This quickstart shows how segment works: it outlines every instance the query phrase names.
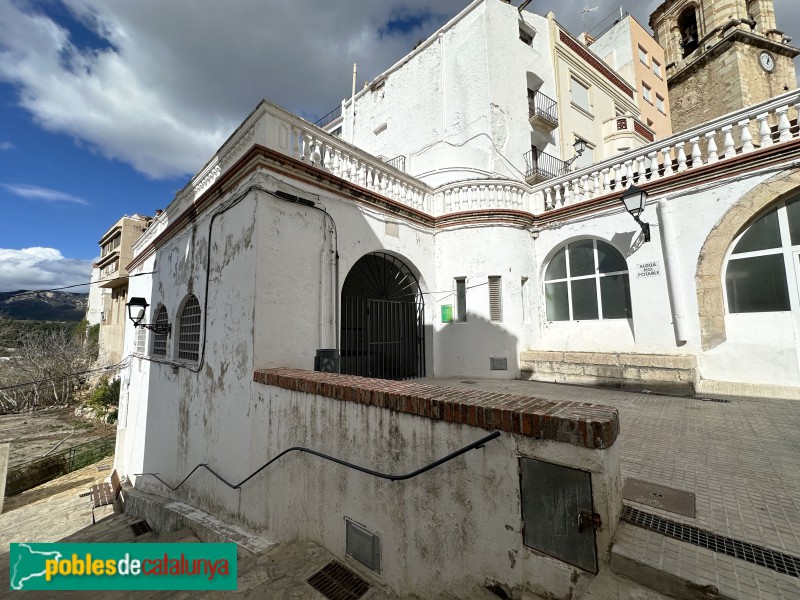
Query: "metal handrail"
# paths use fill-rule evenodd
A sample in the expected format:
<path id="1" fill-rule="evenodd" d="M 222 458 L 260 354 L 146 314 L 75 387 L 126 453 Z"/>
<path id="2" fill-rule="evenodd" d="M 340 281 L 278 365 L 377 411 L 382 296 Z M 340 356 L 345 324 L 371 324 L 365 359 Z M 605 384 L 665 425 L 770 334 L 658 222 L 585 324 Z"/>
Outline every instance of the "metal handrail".
<path id="1" fill-rule="evenodd" d="M 386 161 L 386 163 L 401 171 L 405 171 L 405 161 L 406 163 L 405 155 L 399 155 L 394 158 Z"/>
<path id="2" fill-rule="evenodd" d="M 332 122 L 341 116 L 342 112 L 342 107 L 339 105 L 327 114 L 313 124 L 321 128 Z"/>
<path id="3" fill-rule="evenodd" d="M 237 484 L 229 482 L 205 463 L 200 463 L 176 486 L 171 486 L 155 473 L 139 473 L 134 476 L 140 476 L 151 475 L 174 492 L 178 489 L 201 467 L 208 471 L 229 488 L 234 489 L 239 489 L 259 473 L 288 453 L 295 451 L 308 453 L 341 465 L 375 477 L 392 481 L 399 481 L 411 479 L 474 449 L 481 449 L 486 442 L 498 438 L 501 434 L 498 430 L 448 455 L 410 473 L 402 475 L 387 474 L 372 470 L 325 454 L 305 447 L 292 447 L 282 452 L 270 460 L 250 475 Z"/>

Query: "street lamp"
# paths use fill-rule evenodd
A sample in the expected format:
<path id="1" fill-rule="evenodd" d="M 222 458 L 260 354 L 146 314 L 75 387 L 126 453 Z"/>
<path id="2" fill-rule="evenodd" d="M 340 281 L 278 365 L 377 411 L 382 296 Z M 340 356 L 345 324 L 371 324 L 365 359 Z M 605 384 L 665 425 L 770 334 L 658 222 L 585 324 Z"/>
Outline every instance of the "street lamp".
<path id="1" fill-rule="evenodd" d="M 132 297 L 127 304 L 129 317 L 135 328 L 140 328 L 148 329 L 157 334 L 167 335 L 171 333 L 171 325 L 168 323 L 158 324 L 147 324 L 142 322 L 147 309 L 149 305 L 145 298 L 137 297 Z M 138 310 L 134 316 L 134 310 L 138 308 Z"/>
<path id="2" fill-rule="evenodd" d="M 635 185 L 632 185 L 623 192 L 621 199 L 626 209 L 640 226 L 646 243 L 650 241 L 650 225 L 640 219 L 640 214 L 644 211 L 648 193 Z"/>
<path id="3" fill-rule="evenodd" d="M 580 137 L 576 137 L 573 147 L 575 151 L 575 155 L 570 159 L 565 162 L 565 167 L 569 167 L 573 163 L 584 153 L 587 147 L 587 142 Z"/>

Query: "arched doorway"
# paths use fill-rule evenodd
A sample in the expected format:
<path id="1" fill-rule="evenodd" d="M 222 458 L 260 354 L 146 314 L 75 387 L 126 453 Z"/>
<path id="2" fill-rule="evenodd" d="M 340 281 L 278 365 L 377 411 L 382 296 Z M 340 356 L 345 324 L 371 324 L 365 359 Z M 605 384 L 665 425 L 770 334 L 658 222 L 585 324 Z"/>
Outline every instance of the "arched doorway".
<path id="1" fill-rule="evenodd" d="M 350 270 L 343 284 L 341 310 L 341 373 L 396 380 L 424 377 L 425 372 L 424 303 L 418 280 L 405 263 L 392 255 L 377 252 L 363 256 Z"/>

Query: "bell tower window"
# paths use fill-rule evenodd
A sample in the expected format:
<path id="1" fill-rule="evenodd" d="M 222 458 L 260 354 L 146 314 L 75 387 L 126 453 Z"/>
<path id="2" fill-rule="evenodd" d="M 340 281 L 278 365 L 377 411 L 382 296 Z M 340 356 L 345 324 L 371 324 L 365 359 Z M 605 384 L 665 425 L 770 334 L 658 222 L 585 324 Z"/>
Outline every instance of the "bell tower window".
<path id="1" fill-rule="evenodd" d="M 699 35 L 696 11 L 694 6 L 690 6 L 683 11 L 678 18 L 678 26 L 681 38 L 681 43 L 683 50 L 683 58 L 685 58 L 697 49 L 699 45 Z"/>

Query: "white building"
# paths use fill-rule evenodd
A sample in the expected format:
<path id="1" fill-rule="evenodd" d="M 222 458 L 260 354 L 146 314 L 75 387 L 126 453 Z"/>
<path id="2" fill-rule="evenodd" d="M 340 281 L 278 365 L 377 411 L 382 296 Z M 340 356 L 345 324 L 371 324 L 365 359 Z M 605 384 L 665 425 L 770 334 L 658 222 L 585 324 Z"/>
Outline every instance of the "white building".
<path id="1" fill-rule="evenodd" d="M 722 389 L 736 383 L 800 386 L 800 273 L 798 137 L 799 90 L 684 132 L 530 186 L 520 157 L 532 133 L 515 134 L 526 122 L 528 66 L 520 70 L 522 101 L 503 103 L 490 80 L 480 103 L 437 109 L 426 130 L 439 132 L 426 151 L 409 119 L 411 146 L 402 147 L 399 116 L 409 108 L 399 99 L 378 118 L 379 92 L 368 89 L 356 97 L 355 145 L 348 143 L 347 116 L 342 140 L 264 100 L 135 244 L 129 274 L 153 273 L 129 279 L 129 296 L 148 300 L 147 323 L 171 324 L 171 333 L 148 333 L 142 353 L 127 334 L 124 353 L 135 356 L 123 379 L 116 463 L 138 489 L 188 502 L 278 541 L 307 536 L 344 556 L 345 517 L 378 534 L 382 541 L 383 566 L 373 571 L 390 587 L 418 593 L 483 586 L 488 579 L 554 596 L 566 596 L 574 580 L 598 569 L 531 550 L 520 517 L 527 507 L 516 468 L 528 458 L 591 472 L 590 507 L 607 526 L 590 541 L 602 569 L 620 509 L 616 411 L 569 406 L 564 423 L 526 429 L 526 419 L 538 409 L 462 393 L 445 402 L 424 387 L 331 375 L 321 380 L 288 369 L 313 369 L 315 357 L 340 356 L 340 372 L 386 379 L 411 379 L 424 376 L 525 377 L 688 391 Z M 480 460 L 471 455 L 460 470 L 442 472 L 422 487 L 383 486 L 305 458 L 265 472 L 246 487 L 228 488 L 201 469 L 173 494 L 150 473 L 174 485 L 202 463 L 231 482 L 241 481 L 286 448 L 299 445 L 384 472 L 411 470 L 484 435 L 480 428 L 505 431 Z M 504 40 L 534 53 L 519 33 L 516 9 L 497 0 L 479 0 L 454 20 L 459 24 L 504 22 Z M 651 241 L 623 208 L 621 195 L 635 186 L 650 194 L 642 218 L 650 223 Z M 408 58 L 407 65 L 455 44 L 452 21 Z M 405 173 L 357 144 L 390 158 L 398 151 L 408 156 Z M 382 83 L 386 101 L 404 75 L 400 66 Z M 531 19 L 537 38 L 554 32 Z M 751 122 L 760 126 L 760 138 L 748 141 Z M 535 73 L 545 87 L 552 71 Z M 733 128 L 746 142 L 734 147 Z M 503 128 L 503 114 L 516 126 Z"/>

